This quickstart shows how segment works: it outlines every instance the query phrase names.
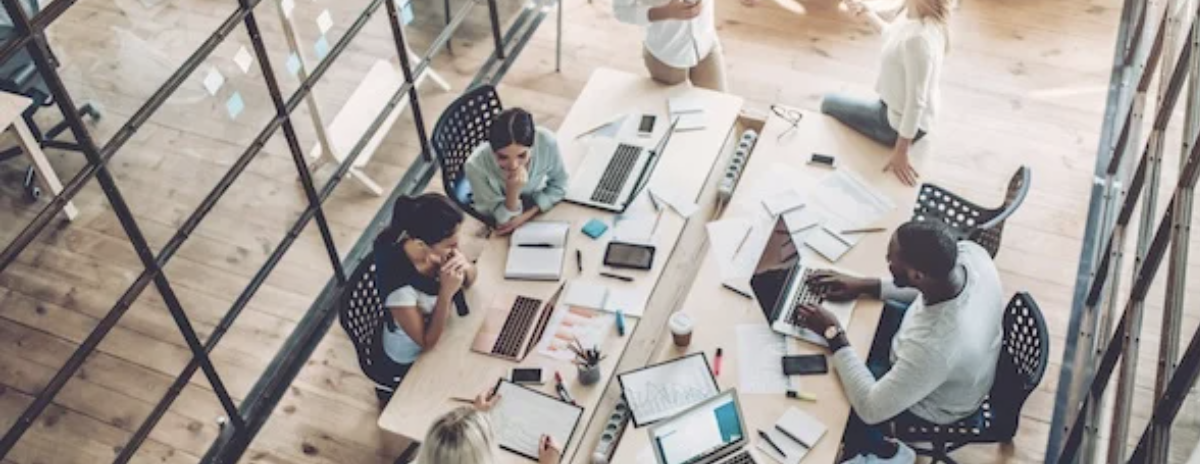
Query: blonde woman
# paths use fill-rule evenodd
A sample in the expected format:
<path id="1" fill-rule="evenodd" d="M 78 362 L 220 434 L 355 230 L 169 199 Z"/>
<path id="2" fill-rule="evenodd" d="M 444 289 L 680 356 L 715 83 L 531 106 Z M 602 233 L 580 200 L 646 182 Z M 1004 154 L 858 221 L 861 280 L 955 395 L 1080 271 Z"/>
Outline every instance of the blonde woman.
<path id="1" fill-rule="evenodd" d="M 499 451 L 499 446 L 495 439 L 488 413 L 494 404 L 501 399 L 498 395 L 486 396 L 482 394 L 476 397 L 473 406 L 460 407 L 440 417 L 429 430 L 421 447 L 416 464 L 490 464 L 495 462 L 495 456 Z M 559 464 L 562 452 L 552 438 L 543 435 L 540 442 L 538 464 Z"/>
<path id="2" fill-rule="evenodd" d="M 905 185 L 915 185 L 919 176 L 909 158 L 909 147 L 932 130 L 938 105 L 940 73 L 944 57 L 949 48 L 948 22 L 952 0 L 906 0 L 902 10 L 889 22 L 859 0 L 843 0 L 852 13 L 863 19 L 883 35 L 884 40 L 879 73 L 876 83 L 877 98 L 861 99 L 839 94 L 829 94 L 824 97 L 821 110 L 874 140 L 892 148 L 891 158 L 883 170 L 891 170 Z"/>

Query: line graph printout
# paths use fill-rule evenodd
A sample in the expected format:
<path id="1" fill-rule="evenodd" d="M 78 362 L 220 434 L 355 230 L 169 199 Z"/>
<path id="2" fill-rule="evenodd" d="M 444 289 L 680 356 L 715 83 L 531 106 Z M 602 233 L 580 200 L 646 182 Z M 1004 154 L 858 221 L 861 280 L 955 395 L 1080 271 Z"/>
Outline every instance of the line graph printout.
<path id="1" fill-rule="evenodd" d="M 507 380 L 501 380 L 496 390 L 500 397 L 490 412 L 494 432 L 501 447 L 505 449 L 535 460 L 538 455 L 539 440 L 542 435 L 549 435 L 565 449 L 579 421 L 583 411 L 581 407 L 564 402 L 547 395 L 513 383 Z"/>
<path id="2" fill-rule="evenodd" d="M 704 353 L 697 353 L 622 374 L 618 378 L 631 411 L 635 426 L 641 427 L 671 416 L 719 393 L 717 384 Z"/>

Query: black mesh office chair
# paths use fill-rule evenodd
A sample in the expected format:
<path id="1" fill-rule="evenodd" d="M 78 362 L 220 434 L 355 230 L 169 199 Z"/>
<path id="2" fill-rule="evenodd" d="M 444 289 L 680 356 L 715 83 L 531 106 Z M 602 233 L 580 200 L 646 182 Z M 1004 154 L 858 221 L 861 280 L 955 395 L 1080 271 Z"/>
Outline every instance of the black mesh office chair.
<path id="1" fill-rule="evenodd" d="M 897 439 L 910 443 L 930 443 L 930 448 L 912 447 L 918 454 L 931 457 L 933 463 L 957 464 L 948 454 L 966 445 L 976 443 L 1009 443 L 1017 433 L 1022 408 L 1028 397 L 1040 383 L 1048 363 L 1049 347 L 1049 334 L 1039 307 L 1029 293 L 1019 292 L 1010 301 L 1003 315 L 1003 340 L 993 385 L 987 398 L 975 414 L 954 424 L 941 425 L 915 420 L 898 420 L 893 423 Z"/>
<path id="2" fill-rule="evenodd" d="M 465 212 L 489 226 L 494 225 L 494 221 L 489 215 L 478 212 L 472 206 L 470 185 L 467 181 L 463 167 L 468 158 L 476 147 L 487 140 L 492 119 L 502 111 L 502 104 L 494 87 L 484 84 L 468 91 L 454 101 L 439 117 L 431 137 L 434 154 L 442 171 L 443 187 L 447 195 Z"/>
<path id="3" fill-rule="evenodd" d="M 34 101 L 21 116 L 27 124 L 33 136 L 42 147 L 73 151 L 82 151 L 77 143 L 60 141 L 55 139 L 69 127 L 65 119 L 43 132 L 37 124 L 34 117 L 41 108 L 54 106 L 55 103 L 44 79 L 38 71 L 28 50 L 28 48 L 17 53 L 7 61 L 0 65 L 0 90 L 25 96 Z M 0 43 L 15 36 L 13 23 L 7 12 L 0 8 Z M 32 166 L 25 175 L 25 191 L 30 200 L 36 200 L 40 193 L 34 181 Z M 99 120 L 102 114 L 91 104 L 85 104 L 78 109 L 80 116 L 88 116 L 94 121 Z M 23 0 L 21 4 L 31 18 L 39 12 L 38 0 Z M 19 156 L 23 153 L 18 146 L 0 152 L 0 161 Z M 57 66 L 55 58 L 51 55 L 51 61 Z"/>
<path id="4" fill-rule="evenodd" d="M 405 372 L 402 367 L 385 354 L 382 344 L 382 332 L 386 317 L 391 317 L 383 304 L 376 281 L 376 268 L 373 258 L 367 256 L 359 265 L 352 276 L 349 285 L 339 299 L 339 321 L 354 345 L 361 368 L 364 374 L 374 382 L 376 394 L 381 402 L 386 403 L 390 398 Z"/>
<path id="5" fill-rule="evenodd" d="M 981 207 L 941 187 L 931 184 L 921 184 L 918 199 L 914 207 L 913 219 L 918 220 L 934 219 L 941 220 L 959 233 L 963 237 L 979 243 L 993 258 L 997 255 L 1001 242 L 1001 237 L 1005 220 L 1014 213 L 1023 202 L 1031 186 L 1031 170 L 1023 165 L 1014 174 L 1010 180 L 1005 199 L 1000 207 L 992 209 Z"/>

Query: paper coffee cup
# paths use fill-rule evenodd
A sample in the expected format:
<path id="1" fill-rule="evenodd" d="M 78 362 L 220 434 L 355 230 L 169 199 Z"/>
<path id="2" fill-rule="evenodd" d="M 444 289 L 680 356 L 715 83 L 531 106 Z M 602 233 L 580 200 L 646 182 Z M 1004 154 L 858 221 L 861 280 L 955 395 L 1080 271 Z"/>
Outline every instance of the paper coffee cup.
<path id="1" fill-rule="evenodd" d="M 693 321 L 690 316 L 682 312 L 676 312 L 670 317 L 669 324 L 675 346 L 684 347 L 689 345 L 692 337 L 693 327 Z"/>

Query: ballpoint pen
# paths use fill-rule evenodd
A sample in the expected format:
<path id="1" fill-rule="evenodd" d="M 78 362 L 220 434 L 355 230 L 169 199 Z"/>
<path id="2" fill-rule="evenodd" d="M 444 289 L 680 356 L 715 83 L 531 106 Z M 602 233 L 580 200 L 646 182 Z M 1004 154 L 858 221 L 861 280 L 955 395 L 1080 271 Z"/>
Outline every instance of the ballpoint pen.
<path id="1" fill-rule="evenodd" d="M 766 443 L 781 456 L 787 459 L 787 454 L 772 440 L 768 434 L 761 430 L 758 430 L 757 432 L 760 438 Z"/>

